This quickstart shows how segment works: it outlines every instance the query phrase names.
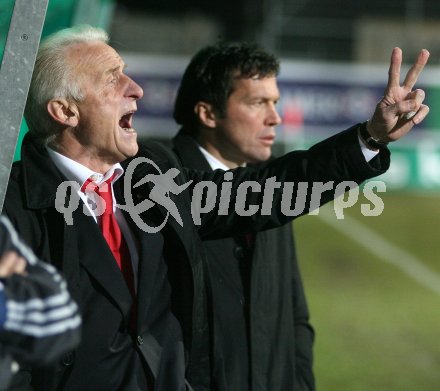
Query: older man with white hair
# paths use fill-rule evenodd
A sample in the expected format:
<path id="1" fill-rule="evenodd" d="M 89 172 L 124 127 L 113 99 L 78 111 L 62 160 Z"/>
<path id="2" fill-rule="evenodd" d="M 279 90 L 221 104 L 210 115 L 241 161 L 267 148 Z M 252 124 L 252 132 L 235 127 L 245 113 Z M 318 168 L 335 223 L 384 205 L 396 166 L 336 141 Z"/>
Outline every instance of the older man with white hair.
<path id="1" fill-rule="evenodd" d="M 226 216 L 214 210 L 203 216 L 201 226 L 196 226 L 191 217 L 191 191 L 198 183 L 211 181 L 221 189 L 224 175 L 184 170 L 172 152 L 163 146 L 151 144 L 139 148 L 132 120 L 143 91 L 126 73 L 124 60 L 107 42 L 107 35 L 101 30 L 85 26 L 62 30 L 47 38 L 38 52 L 25 113 L 30 131 L 23 141 L 21 161 L 13 166 L 5 202 L 5 210 L 26 241 L 38 255 L 58 267 L 66 277 L 71 294 L 78 303 L 83 320 L 81 344 L 53 367 L 23 370 L 17 380 L 17 389 L 29 389 L 29 383 L 35 391 L 63 390 L 68 391 L 182 391 L 190 388 L 186 380 L 202 386 L 209 366 L 208 325 L 204 276 L 205 262 L 199 235 L 204 238 L 268 228 L 290 221 L 280 211 L 281 195 L 275 190 L 273 216 L 240 217 L 237 213 Z M 305 151 L 292 153 L 275 160 L 260 170 L 238 169 L 233 172 L 232 197 L 243 180 L 261 181 L 273 176 L 282 181 L 362 181 L 383 172 L 389 165 L 389 152 L 384 146 L 369 163 L 362 154 L 357 125 Z M 428 108 L 422 105 L 424 93 L 412 88 L 428 57 L 428 52 L 422 51 L 401 88 L 398 79 L 402 53 L 395 49 L 392 59 L 390 83 L 366 130 L 376 141 L 385 143 L 400 138 L 427 115 Z M 143 177 L 151 172 L 148 161 L 163 173 L 175 168 L 180 173 L 172 178 L 179 187 L 191 181 L 191 186 L 171 198 L 180 214 L 182 224 L 169 217 L 163 229 L 157 232 L 144 232 L 132 214 L 116 206 L 123 204 L 123 194 L 131 191 L 133 200 L 147 199 L 152 187 L 147 184 L 135 188 L 124 177 L 124 167 L 138 153 L 145 159 L 135 174 Z M 156 204 L 140 216 L 148 226 L 159 226 L 169 214 L 162 206 Z M 82 205 L 72 212 L 72 219 L 65 219 L 60 210 L 74 199 Z M 74 185 L 60 199 L 58 189 L 67 182 Z M 410 111 L 418 111 L 412 120 L 403 119 L 402 115 Z M 334 197 L 327 193 L 323 202 Z"/>

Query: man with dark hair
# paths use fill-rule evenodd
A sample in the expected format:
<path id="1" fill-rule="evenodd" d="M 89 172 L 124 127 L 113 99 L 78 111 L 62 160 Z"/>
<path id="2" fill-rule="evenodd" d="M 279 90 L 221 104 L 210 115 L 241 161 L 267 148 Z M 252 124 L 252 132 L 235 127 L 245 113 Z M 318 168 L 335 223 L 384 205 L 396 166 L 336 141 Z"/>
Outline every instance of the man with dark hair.
<path id="1" fill-rule="evenodd" d="M 38 51 L 25 112 L 30 131 L 24 138 L 20 161 L 13 166 L 5 200 L 5 211 L 24 239 L 38 255 L 63 271 L 73 298 L 78 302 L 83 321 L 81 344 L 51 369 L 30 368 L 17 378 L 17 389 L 78 391 L 188 391 L 186 378 L 195 384 L 209 383 L 208 322 L 205 283 L 205 264 L 199 236 L 211 238 L 271 228 L 287 223 L 291 218 L 281 212 L 282 190 L 274 189 L 272 213 L 244 217 L 233 211 L 228 215 L 220 214 L 216 201 L 210 213 L 201 213 L 199 225 L 193 220 L 192 195 L 197 196 L 197 187 L 208 183 L 220 190 L 227 181 L 233 199 L 237 199 L 240 185 L 249 181 L 260 183 L 273 176 L 280 182 L 332 181 L 336 184 L 346 180 L 360 182 L 384 172 L 389 166 L 389 150 L 383 146 L 374 159 L 367 163 L 358 141 L 359 124 L 312 147 L 307 151 L 291 153 L 270 162 L 262 168 L 238 168 L 228 174 L 234 178 L 226 180 L 222 172 L 206 173 L 184 169 L 171 150 L 157 144 L 139 145 L 132 120 L 144 91 L 125 72 L 126 63 L 107 42 L 108 38 L 104 31 L 88 26 L 77 26 L 54 33 L 45 39 Z M 423 105 L 424 91 L 412 89 L 429 56 L 428 51 L 422 51 L 401 87 L 399 79 L 402 51 L 395 49 L 392 56 L 389 84 L 369 123 L 363 126 L 370 136 L 383 143 L 399 139 L 426 116 L 428 108 Z M 149 194 L 160 182 L 161 177 L 168 188 L 168 201 L 175 206 L 181 218 L 180 223 L 162 206 L 150 200 Z M 253 194 L 246 198 L 253 204 L 261 204 L 262 194 Z M 334 198 L 334 189 L 321 196 L 321 204 Z M 136 186 L 154 176 L 159 179 L 157 183 Z M 418 112 L 410 121 L 402 116 L 410 111 Z M 142 230 L 144 226 L 164 228 L 156 231 Z M 129 199 L 140 203 L 126 208 Z M 222 194 L 214 191 L 214 201 Z"/>
<path id="2" fill-rule="evenodd" d="M 212 383 L 210 388 L 223 391 L 234 390 L 309 391 L 315 389 L 312 362 L 313 330 L 309 323 L 309 315 L 297 261 L 291 223 L 282 227 L 257 233 L 203 242 L 208 258 L 207 266 L 209 287 L 211 294 L 211 371 Z M 255 45 L 246 43 L 220 43 L 202 49 L 192 58 L 182 78 L 174 109 L 174 118 L 183 127 L 173 141 L 174 148 L 184 166 L 205 171 L 220 169 L 226 170 L 250 163 L 260 163 L 269 159 L 275 135 L 275 128 L 281 121 L 276 109 L 279 96 L 276 78 L 279 71 L 279 60 Z"/>
<path id="3" fill-rule="evenodd" d="M 81 320 L 76 303 L 73 302 L 67 290 L 66 284 L 55 268 L 37 259 L 30 249 L 23 244 L 7 218 L 1 215 L 0 220 L 0 390 L 6 390 L 14 371 L 18 369 L 18 363 L 23 364 L 44 365 L 51 364 L 58 358 L 78 345 L 80 338 L 80 332 Z"/>
<path id="4" fill-rule="evenodd" d="M 274 56 L 265 52 L 255 44 L 241 43 L 221 43 L 205 47 L 193 56 L 185 72 L 186 77 L 182 78 L 175 104 L 173 115 L 178 124 L 193 125 L 196 129 L 199 124 L 198 116 L 194 111 L 196 104 L 201 101 L 210 102 L 221 115 L 225 115 L 227 100 L 233 90 L 235 79 L 243 77 L 250 78 L 261 78 L 278 75 L 280 66 L 278 59 Z"/>

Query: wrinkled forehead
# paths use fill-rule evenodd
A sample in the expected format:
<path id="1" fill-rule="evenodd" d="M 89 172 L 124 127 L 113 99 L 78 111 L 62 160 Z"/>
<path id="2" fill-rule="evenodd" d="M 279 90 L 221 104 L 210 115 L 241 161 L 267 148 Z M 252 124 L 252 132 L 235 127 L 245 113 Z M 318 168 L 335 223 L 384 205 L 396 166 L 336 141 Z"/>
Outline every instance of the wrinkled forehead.
<path id="1" fill-rule="evenodd" d="M 94 42 L 77 43 L 72 45 L 68 48 L 68 53 L 67 58 L 69 63 L 78 74 L 99 75 L 107 69 L 112 69 L 116 67 L 124 67 L 124 62 L 116 51 L 110 46 L 103 42 L 98 41 Z"/>

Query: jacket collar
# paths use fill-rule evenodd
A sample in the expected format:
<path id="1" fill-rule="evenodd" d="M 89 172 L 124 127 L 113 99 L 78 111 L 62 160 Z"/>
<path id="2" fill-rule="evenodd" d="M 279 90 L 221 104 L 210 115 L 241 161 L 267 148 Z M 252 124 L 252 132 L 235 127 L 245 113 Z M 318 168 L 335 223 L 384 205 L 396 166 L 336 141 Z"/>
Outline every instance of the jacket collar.
<path id="1" fill-rule="evenodd" d="M 24 138 L 22 146 L 22 155 L 21 160 L 26 201 L 26 206 L 31 209 L 43 209 L 55 206 L 55 200 L 58 187 L 62 181 L 67 180 L 58 170 L 51 160 L 45 147 L 37 142 L 31 133 L 27 133 Z"/>
<path id="2" fill-rule="evenodd" d="M 211 167 L 199 149 L 198 145 L 196 141 L 193 137 L 188 134 L 184 127 L 178 133 L 173 139 L 173 145 L 175 150 L 180 157 L 182 162 L 186 162 L 183 164 L 191 168 L 195 168 L 201 171 L 212 171 Z"/>

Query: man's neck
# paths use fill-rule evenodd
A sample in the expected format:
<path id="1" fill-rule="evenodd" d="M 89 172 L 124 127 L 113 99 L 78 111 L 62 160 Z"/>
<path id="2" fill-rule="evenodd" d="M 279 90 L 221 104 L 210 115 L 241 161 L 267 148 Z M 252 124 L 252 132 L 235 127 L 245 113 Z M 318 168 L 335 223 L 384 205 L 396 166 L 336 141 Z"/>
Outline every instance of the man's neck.
<path id="1" fill-rule="evenodd" d="M 199 137 L 195 140 L 201 148 L 210 155 L 213 159 L 217 160 L 220 164 L 227 167 L 226 169 L 232 169 L 244 165 L 240 162 L 236 162 L 228 158 L 223 154 L 221 149 L 216 146 L 216 143 L 211 142 L 208 140 Z"/>

